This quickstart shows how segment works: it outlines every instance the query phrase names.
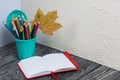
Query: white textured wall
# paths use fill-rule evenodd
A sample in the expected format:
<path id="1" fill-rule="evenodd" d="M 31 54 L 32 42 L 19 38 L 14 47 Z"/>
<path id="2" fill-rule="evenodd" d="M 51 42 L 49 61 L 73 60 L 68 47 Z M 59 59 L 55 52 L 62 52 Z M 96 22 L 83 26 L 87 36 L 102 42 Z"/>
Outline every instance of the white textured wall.
<path id="1" fill-rule="evenodd" d="M 57 22 L 61 23 L 64 26 L 56 32 L 55 32 L 53 36 L 48 36 L 41 33 L 41 31 L 39 32 L 38 37 L 38 42 L 42 44 L 50 46 L 64 51 L 65 50 L 69 51 L 71 53 L 90 60 L 109 66 L 113 68 L 118 69 L 120 70 L 120 0 L 28 0 L 22 0 L 22 9 L 27 15 L 29 19 L 29 20 L 33 19 L 34 14 L 38 8 L 39 6 L 45 13 L 49 12 L 47 11 L 58 10 L 58 14 L 59 18 L 58 17 Z"/>

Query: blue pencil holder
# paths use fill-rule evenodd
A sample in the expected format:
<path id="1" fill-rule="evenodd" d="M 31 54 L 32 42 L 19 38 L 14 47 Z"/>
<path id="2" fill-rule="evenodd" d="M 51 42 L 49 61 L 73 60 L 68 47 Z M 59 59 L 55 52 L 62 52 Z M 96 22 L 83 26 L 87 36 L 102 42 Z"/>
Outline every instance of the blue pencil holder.
<path id="1" fill-rule="evenodd" d="M 17 39 L 15 38 L 16 45 L 17 51 L 18 55 L 17 53 L 19 60 L 20 60 L 34 56 L 35 52 L 36 36 L 35 38 L 27 40 L 23 40 Z"/>
<path id="2" fill-rule="evenodd" d="M 10 12 L 6 19 L 6 25 L 8 26 L 6 26 L 12 33 L 12 27 L 11 22 L 12 16 L 16 17 L 20 16 L 18 17 L 23 17 L 27 22 L 28 20 L 26 14 L 20 10 L 14 10 Z"/>

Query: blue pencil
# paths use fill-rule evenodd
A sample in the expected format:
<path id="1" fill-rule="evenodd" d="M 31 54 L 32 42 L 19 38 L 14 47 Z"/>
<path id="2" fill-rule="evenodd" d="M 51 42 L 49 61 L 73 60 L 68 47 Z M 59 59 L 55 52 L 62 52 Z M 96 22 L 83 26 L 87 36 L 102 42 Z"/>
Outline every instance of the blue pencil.
<path id="1" fill-rule="evenodd" d="M 12 30 L 6 25 L 4 21 L 3 22 L 4 26 L 12 33 Z"/>
<path id="2" fill-rule="evenodd" d="M 20 17 L 19 21 L 21 26 L 25 25 L 24 24 L 22 19 Z"/>

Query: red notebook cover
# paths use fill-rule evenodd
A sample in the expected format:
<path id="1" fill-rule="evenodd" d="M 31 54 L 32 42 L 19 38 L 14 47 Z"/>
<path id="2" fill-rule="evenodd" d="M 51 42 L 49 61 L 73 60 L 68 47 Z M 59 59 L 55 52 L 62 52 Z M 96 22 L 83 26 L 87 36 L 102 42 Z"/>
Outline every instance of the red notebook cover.
<path id="1" fill-rule="evenodd" d="M 38 76 L 30 77 L 32 78 L 27 78 L 25 74 L 22 70 L 22 68 L 18 65 L 20 64 L 17 64 L 19 68 L 26 80 L 29 80 L 33 78 L 36 78 L 44 76 L 52 75 L 52 77 L 56 79 L 57 80 L 59 80 L 55 78 L 57 77 L 54 76 L 55 73 L 66 72 L 70 71 L 77 70 L 79 66 L 78 65 L 72 58 L 70 54 L 67 52 L 63 52 L 63 53 L 71 62 L 76 68 L 72 69 L 67 70 L 69 69 L 65 70 L 61 70 L 57 72 L 51 72 L 51 73 Z"/>

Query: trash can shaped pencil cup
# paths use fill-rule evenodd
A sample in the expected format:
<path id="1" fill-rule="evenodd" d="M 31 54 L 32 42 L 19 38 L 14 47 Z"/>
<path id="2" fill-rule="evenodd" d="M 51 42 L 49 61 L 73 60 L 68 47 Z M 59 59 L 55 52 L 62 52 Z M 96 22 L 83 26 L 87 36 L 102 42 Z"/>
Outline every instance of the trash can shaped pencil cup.
<path id="1" fill-rule="evenodd" d="M 15 38 L 16 45 L 17 51 L 18 55 L 17 53 L 19 60 L 20 60 L 34 56 L 35 52 L 36 36 L 35 38 L 27 40 L 22 40 Z"/>
<path id="2" fill-rule="evenodd" d="M 31 39 L 24 40 L 18 39 L 16 36 L 15 39 L 17 51 L 18 55 L 17 53 L 19 60 L 20 60 L 31 57 L 32 56 L 35 54 L 35 49 L 36 37 L 35 37 Z M 12 11 L 11 11 L 7 17 L 6 22 L 7 27 L 6 25 L 6 27 L 12 32 L 13 32 L 13 28 L 12 30 L 13 26 L 11 25 L 11 21 L 13 17 L 17 19 L 19 18 L 17 17 L 21 18 L 20 25 L 23 25 L 22 19 L 26 19 L 24 20 L 28 21 L 26 14 L 20 10 L 14 10 Z M 16 23 L 15 26 L 17 23 L 16 21 Z M 17 29 L 15 30 L 17 31 Z M 15 33 L 17 34 L 17 32 Z"/>

